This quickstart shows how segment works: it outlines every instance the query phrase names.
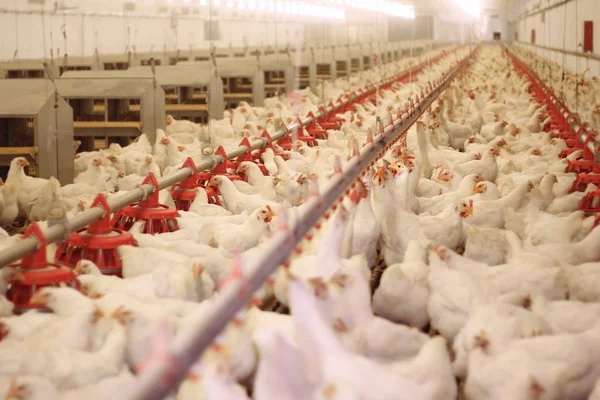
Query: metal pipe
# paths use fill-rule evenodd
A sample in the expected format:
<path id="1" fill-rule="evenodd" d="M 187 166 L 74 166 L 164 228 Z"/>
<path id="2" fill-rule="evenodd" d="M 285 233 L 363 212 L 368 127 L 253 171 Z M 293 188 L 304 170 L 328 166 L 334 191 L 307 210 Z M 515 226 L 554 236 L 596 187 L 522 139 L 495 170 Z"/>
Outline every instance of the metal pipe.
<path id="1" fill-rule="evenodd" d="M 290 232 L 278 232 L 266 243 L 263 251 L 250 260 L 244 268 L 247 272 L 244 285 L 238 281 L 232 281 L 219 292 L 210 308 L 200 321 L 189 329 L 183 332 L 173 342 L 173 352 L 167 361 L 153 363 L 139 376 L 136 390 L 131 398 L 135 400 L 156 400 L 163 399 L 175 385 L 184 378 L 187 370 L 197 361 L 199 356 L 212 342 L 241 308 L 246 304 L 252 295 L 277 268 L 286 261 L 293 250 L 329 207 L 337 201 L 347 188 L 385 147 L 401 134 L 410 128 L 454 78 L 465 63 L 467 57 L 460 61 L 432 92 L 417 102 L 414 108 L 386 128 L 374 138 L 373 143 L 365 146 L 360 150 L 360 156 L 351 158 L 342 168 L 342 172 L 331 177 L 322 190 L 318 198 L 310 198 L 296 220 L 290 224 Z M 164 384 L 164 376 L 173 377 L 168 384 Z"/>
<path id="2" fill-rule="evenodd" d="M 101 219 L 103 215 L 102 208 L 94 208 L 81 213 L 65 224 L 60 224 L 50 227 L 43 232 L 47 243 L 52 243 L 66 239 L 70 233 L 81 229 Z M 37 238 L 29 237 L 0 253 L 0 268 L 4 267 L 19 260 L 35 251 L 40 247 Z M 151 184 L 146 184 L 117 197 L 108 202 L 113 213 L 131 204 L 144 199 L 149 194 L 153 193 L 154 188 Z M 175 173 L 157 181 L 161 190 L 178 183 L 190 176 L 191 172 L 190 168 L 183 168 Z M 196 165 L 198 171 L 211 169 L 225 160 L 220 156 L 215 155 Z M 277 140 L 285 137 L 288 131 L 300 128 L 300 124 L 296 121 L 284 129 L 280 129 L 272 135 L 272 140 Z M 325 106 L 326 113 L 330 113 L 344 106 L 355 99 L 354 95 L 349 95 L 345 100 L 334 106 Z M 231 159 L 247 153 L 247 146 L 240 146 L 227 154 L 227 159 Z M 260 139 L 252 142 L 252 149 L 261 149 L 267 144 L 267 139 Z M 409 71 L 404 71 L 384 80 L 381 85 L 385 85 L 397 80 L 399 75 L 406 75 Z M 302 126 L 306 126 L 314 121 L 310 116 L 302 120 Z M 370 84 L 364 94 L 373 94 L 375 90 Z M 320 110 L 315 116 L 317 120 L 325 116 Z M 408 70 L 417 69 L 423 65 L 418 65 Z"/>

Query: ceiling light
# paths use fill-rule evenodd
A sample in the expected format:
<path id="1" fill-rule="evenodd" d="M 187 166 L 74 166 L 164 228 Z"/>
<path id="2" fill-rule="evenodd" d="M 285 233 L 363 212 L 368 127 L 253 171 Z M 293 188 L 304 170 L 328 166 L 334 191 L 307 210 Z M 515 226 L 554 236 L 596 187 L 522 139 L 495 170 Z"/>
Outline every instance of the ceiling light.
<path id="1" fill-rule="evenodd" d="M 481 16 L 482 9 L 479 0 L 455 0 L 464 11 L 469 14 L 477 18 Z"/>
<path id="2" fill-rule="evenodd" d="M 414 6 L 395 3 L 388 0 L 380 0 L 376 1 L 370 0 L 353 0 L 346 3 L 351 6 L 351 7 L 388 15 L 411 19 L 415 18 Z"/>

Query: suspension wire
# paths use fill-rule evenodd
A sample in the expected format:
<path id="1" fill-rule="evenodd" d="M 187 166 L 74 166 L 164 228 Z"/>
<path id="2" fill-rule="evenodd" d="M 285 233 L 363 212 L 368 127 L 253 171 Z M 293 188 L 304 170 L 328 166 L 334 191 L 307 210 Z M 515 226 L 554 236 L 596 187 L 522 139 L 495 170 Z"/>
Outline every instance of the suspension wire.
<path id="1" fill-rule="evenodd" d="M 433 23 L 433 16 L 430 17 L 432 18 L 428 21 L 427 26 L 427 36 L 429 44 L 430 47 L 433 41 L 433 39 L 431 33 L 431 26 Z M 429 58 L 428 62 L 428 66 L 430 69 L 431 65 L 431 58 Z M 431 48 L 432 47 L 427 48 L 430 50 Z"/>
<path id="2" fill-rule="evenodd" d="M 212 79 L 216 79 L 216 76 L 213 77 L 213 66 L 215 54 L 213 54 L 213 22 L 212 18 L 213 14 L 213 1 L 209 0 L 209 13 L 208 28 L 209 44 L 209 61 L 208 65 L 209 77 L 209 89 L 210 87 L 210 83 Z M 209 144 L 212 143 L 212 125 L 211 116 L 209 113 L 208 117 L 208 140 Z M 208 89 L 207 92 L 206 101 L 208 106 L 210 94 Z"/>
<path id="3" fill-rule="evenodd" d="M 82 38 L 80 55 L 82 58 L 85 54 L 85 27 L 84 29 L 85 14 L 81 12 L 81 24 L 80 22 L 81 30 L 81 38 Z M 83 7 L 83 0 L 81 0 L 80 5 L 80 9 L 84 8 Z"/>
<path id="4" fill-rule="evenodd" d="M 291 65 L 294 72 L 294 77 L 296 76 L 300 77 L 300 67 L 302 64 L 302 55 L 303 57 L 302 45 L 304 33 L 304 28 L 302 31 L 302 38 L 299 34 L 295 43 L 296 51 L 295 55 L 296 65 Z M 289 161 L 290 165 L 290 179 L 292 179 L 296 176 L 298 161 L 294 158 Z M 296 153 L 297 149 L 296 145 L 299 127 L 292 130 L 292 146 L 291 151 Z M 297 185 L 290 184 L 288 191 L 291 199 L 297 199 L 296 195 L 298 194 Z M 294 79 L 293 86 L 294 91 L 300 91 L 300 79 Z M 295 116 L 299 118 L 300 112 L 300 102 L 298 102 L 295 108 L 292 102 L 292 107 L 295 112 Z M 298 207 L 293 207 L 292 211 L 294 219 L 296 219 L 298 215 Z M 289 62 L 292 62 L 291 57 Z"/>
<path id="5" fill-rule="evenodd" d="M 550 49 L 551 40 L 551 36 L 550 21 L 546 19 L 550 19 L 550 13 L 548 16 L 544 18 L 545 29 L 544 34 L 547 50 L 547 55 L 546 59 L 548 60 L 548 70 L 549 68 L 547 79 L 550 83 L 551 86 L 553 86 L 551 81 L 552 77 L 552 53 Z M 546 31 L 547 33 L 547 39 L 546 36 Z M 543 64 L 546 66 L 547 64 Z"/>
<path id="6" fill-rule="evenodd" d="M 379 34 L 379 0 L 376 0 L 375 19 L 375 36 L 377 43 L 377 56 L 378 64 L 376 68 L 377 77 L 376 82 L 376 117 L 378 121 L 381 117 L 379 114 L 380 100 L 380 91 L 381 73 L 383 60 L 382 59 L 381 48 Z"/>
<path id="7" fill-rule="evenodd" d="M 321 55 L 322 53 L 321 63 L 324 64 L 325 62 L 325 47 L 326 35 L 325 33 L 326 23 L 325 19 L 323 19 L 322 28 L 322 40 L 321 44 L 322 48 Z M 321 81 L 321 99 L 324 103 L 325 102 L 325 98 L 324 93 L 325 86 L 324 81 Z M 316 63 L 316 59 L 315 61 L 315 75 L 317 75 L 317 86 L 319 82 L 318 75 L 318 69 Z"/>
<path id="8" fill-rule="evenodd" d="M 278 38 L 278 34 L 277 29 L 278 31 L 277 20 L 278 15 L 277 10 L 277 3 L 275 3 L 274 10 L 274 36 L 275 46 L 276 62 L 278 65 L 279 59 L 279 51 Z"/>
<path id="9" fill-rule="evenodd" d="M 346 30 L 346 34 L 347 52 L 346 63 L 349 63 L 346 68 L 346 72 L 347 76 L 346 75 L 347 83 L 347 91 L 350 91 L 350 76 L 352 72 L 352 55 L 350 49 L 350 39 L 349 24 L 349 20 L 348 16 L 346 16 L 345 23 Z"/>
<path id="10" fill-rule="evenodd" d="M 63 10 L 63 24 L 61 28 L 62 35 L 63 35 L 64 50 L 64 54 L 65 60 L 67 56 L 68 58 L 67 38 L 67 25 L 66 14 L 66 10 Z"/>
<path id="11" fill-rule="evenodd" d="M 13 59 L 14 61 L 18 61 L 18 57 L 19 39 L 19 24 L 18 19 L 19 21 L 18 14 L 19 16 L 18 9 L 18 3 L 17 5 L 18 0 L 14 0 L 15 10 L 15 50 L 13 54 Z"/>
<path id="12" fill-rule="evenodd" d="M 579 70 L 579 63 L 580 57 L 575 55 L 575 68 L 576 74 L 575 107 L 575 112 L 578 113 L 579 97 L 579 87 L 580 83 Z M 575 35 L 576 53 L 579 49 L 579 40 L 578 42 L 579 34 L 578 36 L 579 28 L 578 2 L 579 1 L 575 0 L 575 19 L 576 23 Z M 583 77 L 580 79 L 583 80 Z"/>
<path id="13" fill-rule="evenodd" d="M 46 62 L 48 61 L 47 56 L 47 46 L 45 34 L 46 30 L 45 23 L 45 15 L 44 8 L 43 4 L 40 4 L 41 15 L 42 23 L 42 33 L 43 45 L 43 49 L 44 55 L 43 53 L 43 58 Z"/>
<path id="14" fill-rule="evenodd" d="M 565 6 L 563 22 L 563 42 L 562 63 L 562 67 L 561 88 L 561 93 L 564 99 L 564 88 L 565 74 L 566 52 L 566 28 L 568 4 L 566 3 L 565 2 Z"/>
<path id="15" fill-rule="evenodd" d="M 411 22 L 411 40 L 410 44 L 411 48 L 410 53 L 411 59 L 411 63 L 413 62 L 412 57 L 413 59 L 414 42 L 415 30 L 415 19 L 412 19 Z M 409 83 L 412 83 L 412 68 L 410 68 L 409 75 Z"/>

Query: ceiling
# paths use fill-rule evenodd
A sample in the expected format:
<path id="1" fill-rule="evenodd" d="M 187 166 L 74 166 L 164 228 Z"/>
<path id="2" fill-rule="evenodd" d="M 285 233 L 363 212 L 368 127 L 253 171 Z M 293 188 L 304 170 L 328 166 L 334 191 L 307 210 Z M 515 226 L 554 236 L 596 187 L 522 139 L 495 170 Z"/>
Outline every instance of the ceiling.
<path id="1" fill-rule="evenodd" d="M 467 15 L 460 6 L 458 0 L 405 0 L 404 3 L 413 5 L 417 15 L 430 15 L 435 14 L 440 15 L 460 17 L 460 16 L 467 17 Z M 509 0 L 470 0 L 475 1 L 480 4 L 483 11 L 488 13 L 493 12 L 506 6 L 506 5 Z"/>

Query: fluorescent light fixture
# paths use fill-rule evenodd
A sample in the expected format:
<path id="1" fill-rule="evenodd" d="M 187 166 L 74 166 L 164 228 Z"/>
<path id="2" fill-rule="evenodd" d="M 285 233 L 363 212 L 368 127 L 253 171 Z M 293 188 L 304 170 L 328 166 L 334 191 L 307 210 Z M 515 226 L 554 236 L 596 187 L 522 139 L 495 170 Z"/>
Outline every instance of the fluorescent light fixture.
<path id="1" fill-rule="evenodd" d="M 415 14 L 413 6 L 400 4 L 386 0 L 380 0 L 376 1 L 370 0 L 351 0 L 346 2 L 350 7 L 366 10 L 377 13 L 411 19 L 415 19 Z"/>
<path id="2" fill-rule="evenodd" d="M 301 16 L 313 18 L 346 20 L 346 8 L 352 0 L 227 0 L 223 1 L 219 0 L 212 0 L 215 6 L 223 5 L 229 9 L 235 8 L 242 10 L 258 11 L 264 13 L 275 13 L 279 15 Z M 202 4 L 206 4 L 207 0 L 200 0 Z M 370 4 L 370 0 L 364 2 Z"/>
<path id="3" fill-rule="evenodd" d="M 481 15 L 482 10 L 481 7 L 479 0 L 454 0 L 464 11 L 474 17 L 479 18 Z"/>

